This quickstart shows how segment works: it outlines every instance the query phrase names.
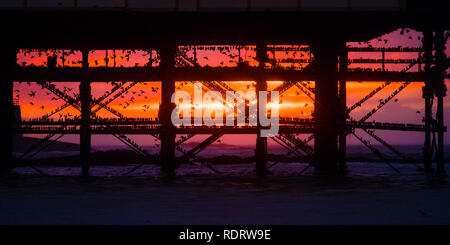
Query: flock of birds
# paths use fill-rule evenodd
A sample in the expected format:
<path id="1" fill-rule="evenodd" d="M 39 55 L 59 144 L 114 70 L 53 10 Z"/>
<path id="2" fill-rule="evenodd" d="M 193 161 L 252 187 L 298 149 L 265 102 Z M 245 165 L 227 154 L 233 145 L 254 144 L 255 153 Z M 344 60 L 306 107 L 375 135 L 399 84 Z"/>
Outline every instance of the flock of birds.
<path id="1" fill-rule="evenodd" d="M 242 63 L 246 63 L 247 61 L 247 59 L 255 59 L 256 57 L 257 56 L 247 55 L 245 51 L 244 55 L 237 53 L 231 49 L 219 49 L 220 54 L 224 56 L 228 57 L 228 61 L 223 61 L 223 59 L 220 63 L 219 62 L 220 66 L 225 66 L 225 62 L 227 62 L 230 64 L 229 65 Z M 202 56 L 202 57 L 205 62 L 206 60 L 206 62 L 210 61 L 209 56 L 205 55 Z"/>
<path id="2" fill-rule="evenodd" d="M 48 65 L 57 66 L 52 60 L 56 55 L 61 59 L 63 64 L 71 66 L 79 66 L 83 62 L 80 60 L 71 60 L 65 59 L 62 57 L 80 56 L 79 51 L 71 50 L 20 50 L 23 56 L 21 64 L 23 66 L 39 66 L 39 61 L 42 66 Z M 237 46 L 233 48 L 218 47 L 219 53 L 226 56 L 229 58 L 228 62 L 231 63 L 247 62 L 247 58 L 252 59 L 256 59 L 256 55 L 246 55 L 249 49 L 253 52 L 255 48 L 244 47 L 244 48 Z M 121 98 L 126 100 L 118 104 L 121 108 L 126 109 L 140 97 L 144 99 L 148 99 L 148 97 L 145 90 L 141 89 L 138 91 L 126 91 L 125 94 L 120 96 Z M 122 50 L 121 55 L 117 56 L 114 50 L 113 58 L 119 57 L 119 60 L 123 60 L 130 61 L 132 54 L 137 52 L 134 50 Z M 28 103 L 33 106 L 35 105 L 36 91 L 31 90 L 27 95 L 32 100 Z M 401 35 L 408 35 L 408 39 L 414 39 L 409 29 L 401 29 L 399 33 Z M 304 56 L 305 52 L 289 51 L 285 51 L 285 55 L 295 55 L 300 54 L 300 58 Z M 149 63 L 153 63 L 158 59 L 159 55 L 154 56 L 150 55 Z M 188 82 L 181 82 L 175 89 L 182 89 Z M 62 91 L 66 93 L 72 92 L 73 89 L 65 86 Z M 145 104 L 141 106 L 144 112 L 150 109 L 150 105 Z M 389 40 L 380 38 L 375 39 L 385 44 L 389 43 Z M 107 51 L 104 60 L 105 64 L 109 63 L 110 59 Z M 151 92 L 157 93 L 160 87 L 151 87 Z M 248 90 L 252 87 L 256 87 L 256 83 L 246 85 L 246 89 Z M 19 99 L 20 95 L 20 90 L 15 88 L 16 98 Z M 366 42 L 359 42 L 360 45 L 365 44 L 372 48 L 370 41 Z M 51 97 L 51 101 L 57 101 L 61 99 L 55 96 Z M 209 61 L 209 56 L 203 56 L 203 60 Z M 94 60 L 95 65 L 98 66 L 100 61 Z M 220 65 L 223 66 L 226 62 L 221 60 Z M 421 35 L 417 36 L 417 40 L 422 40 Z M 45 106 L 41 104 L 40 109 L 44 110 Z M 131 95 L 127 99 L 125 95 L 130 93 Z M 37 60 L 33 63 L 34 58 L 42 58 Z M 47 97 L 51 95 L 49 92 L 46 92 Z M 296 91 L 297 96 L 301 94 L 300 92 Z M 210 48 L 210 49 L 215 51 L 216 47 Z M 31 86 L 31 82 L 27 82 L 27 85 Z M 420 110 L 415 112 L 420 115 Z M 72 116 L 69 112 L 66 116 Z M 276 56 L 274 51 L 272 57 Z M 279 103 L 283 103 L 281 98 Z M 398 98 L 393 101 L 398 102 Z M 65 115 L 60 114 L 60 118 Z M 25 57 L 30 59 L 26 61 Z M 47 57 L 47 63 L 45 60 L 45 57 Z M 308 106 L 307 102 L 304 107 Z M 151 54 L 151 50 L 147 52 Z M 245 59 L 242 61 L 242 56 Z M 137 67 L 138 63 L 135 64 Z M 239 52 L 236 51 L 237 48 Z"/>
<path id="3" fill-rule="evenodd" d="M 119 106 L 124 109 L 127 109 L 132 103 L 137 101 L 137 98 L 141 97 L 146 100 L 150 97 L 146 94 L 147 91 L 142 88 L 136 91 L 126 91 L 119 97 L 125 101 L 120 103 Z M 36 106 L 41 98 L 37 98 L 37 91 L 33 90 L 25 89 L 23 86 L 22 89 L 16 88 L 14 90 L 16 99 L 17 98 L 18 100 L 21 96 L 21 90 L 27 90 L 30 92 L 25 92 L 28 97 L 28 104 L 32 106 Z M 74 88 L 66 87 L 68 86 L 63 86 L 60 91 L 65 94 L 70 96 L 74 98 L 78 98 L 79 94 L 75 93 Z M 56 96 L 50 92 L 46 91 L 44 95 L 53 96 L 49 99 L 53 102 L 64 100 Z M 69 113 L 59 113 L 59 118 L 70 118 L 76 115 Z M 152 107 L 148 104 L 141 105 L 144 112 L 150 109 Z M 151 92 L 156 93 L 159 91 L 159 87 L 151 86 L 150 89 Z M 26 85 L 32 87 L 36 86 L 30 82 L 26 82 Z M 38 107 L 42 110 L 46 109 L 45 105 L 41 105 Z M 145 81 L 142 85 L 146 86 L 148 85 Z M 113 85 L 116 83 L 112 81 Z M 131 96 L 126 96 L 128 94 Z"/>
<path id="4" fill-rule="evenodd" d="M 68 65 L 69 66 L 81 66 L 81 52 L 74 50 L 43 50 L 25 49 L 20 51 L 22 55 L 21 61 L 21 66 L 45 66 L 50 65 L 51 60 L 45 60 L 45 58 L 51 57 L 57 57 L 62 60 L 60 66 Z M 218 50 L 222 55 L 227 55 L 229 64 L 247 63 L 251 60 L 256 61 L 255 48 L 246 46 L 237 46 L 233 49 L 229 47 L 219 47 L 198 48 L 201 50 L 212 51 Z M 118 62 L 123 61 L 129 62 L 133 53 L 136 54 L 137 50 L 130 50 L 119 50 L 120 54 L 118 56 L 114 50 L 112 55 L 110 50 L 108 56 L 108 50 L 107 50 L 104 58 L 98 59 L 93 59 L 92 63 L 96 66 L 107 66 L 111 60 L 115 61 L 118 57 Z M 145 50 L 146 54 L 142 57 L 148 60 L 146 66 L 150 66 L 159 59 L 159 54 L 152 55 L 153 50 Z M 284 51 L 287 56 L 293 55 L 295 57 L 304 57 L 306 53 L 305 52 L 289 51 Z M 412 40 L 414 38 L 409 29 L 401 29 L 399 33 L 401 35 L 408 35 L 408 39 Z M 358 42 L 360 46 L 364 44 L 369 47 L 373 47 L 370 40 L 366 42 Z M 375 39 L 385 44 L 389 43 L 389 39 L 384 39 L 380 37 Z M 180 52 L 187 52 L 192 51 L 195 47 L 183 48 Z M 202 57 L 204 61 L 209 61 L 211 57 L 204 55 Z M 221 60 L 219 64 L 224 67 L 226 61 Z M 422 37 L 419 34 L 416 39 L 421 41 Z M 137 61 L 133 66 L 142 66 Z M 275 52 L 272 52 L 272 60 L 274 60 Z M 250 54 L 248 54 L 248 50 L 252 50 Z M 44 58 L 35 60 L 33 58 Z"/>
<path id="5" fill-rule="evenodd" d="M 30 66 L 39 67 L 55 67 L 59 66 L 80 67 L 82 66 L 82 55 L 80 51 L 74 50 L 43 49 L 39 50 L 31 49 L 23 49 L 19 51 L 18 64 L 24 67 Z M 111 63 L 117 64 L 118 67 L 129 67 L 131 66 L 123 61 L 130 62 L 132 55 L 139 53 L 135 50 L 127 49 L 116 51 L 120 53 L 117 55 L 115 50 L 113 51 L 106 51 L 104 57 L 98 58 L 93 58 L 90 62 L 90 66 L 105 66 Z M 159 54 L 152 56 L 152 50 L 143 50 L 143 52 L 136 56 L 148 63 L 136 62 L 132 65 L 135 67 L 140 66 L 150 66 L 159 59 Z M 98 57 L 98 54 L 92 53 L 97 51 L 91 51 L 91 57 Z"/>
<path id="6" fill-rule="evenodd" d="M 121 95 L 121 99 L 125 99 L 126 98 L 126 94 L 130 94 L 131 92 L 131 96 L 126 100 L 118 105 L 119 106 L 123 109 L 127 109 L 131 104 L 132 103 L 136 102 L 136 100 L 138 97 L 142 97 L 144 99 L 148 99 L 148 97 L 146 94 L 145 96 L 146 92 L 144 89 L 139 89 L 139 91 L 127 91 L 124 93 L 125 95 Z M 144 112 L 150 109 L 152 107 L 151 106 L 147 104 L 143 104 L 142 107 Z M 151 90 L 151 92 L 156 93 L 159 91 L 159 87 L 153 87 L 152 85 Z M 144 85 L 147 85 L 147 83 L 144 83 Z"/>
<path id="7" fill-rule="evenodd" d="M 410 40 L 414 40 L 414 35 L 411 34 L 410 29 L 407 29 L 403 28 L 401 29 L 400 29 L 399 33 L 401 36 L 408 35 L 407 39 L 408 38 Z M 380 37 L 379 36 L 376 40 L 381 43 L 387 44 L 391 41 L 388 39 L 384 39 Z M 364 42 L 358 42 L 359 45 L 365 44 L 366 45 L 369 47 L 373 47 L 371 43 L 372 40 Z M 422 40 L 422 36 L 419 35 L 415 38 L 418 40 Z M 400 44 L 399 48 L 403 47 Z"/>
<path id="8" fill-rule="evenodd" d="M 123 102 L 118 104 L 122 109 L 126 109 L 134 102 L 136 102 L 136 97 L 141 97 L 145 99 L 149 99 L 144 89 L 140 89 L 137 91 L 125 91 L 124 95 L 119 96 L 123 99 L 126 98 L 125 94 L 130 94 L 129 98 Z M 30 99 L 36 98 L 36 93 L 38 92 L 32 90 L 27 94 Z M 68 92 L 72 92 L 74 88 L 70 88 L 65 86 L 62 89 L 63 93 L 67 94 Z M 75 116 L 67 112 L 66 114 L 59 114 L 59 117 L 69 118 Z M 189 82 L 181 82 L 175 89 L 182 89 Z M 146 111 L 151 109 L 151 105 L 145 104 L 142 107 L 142 111 L 146 112 Z M 246 85 L 246 88 L 249 89 L 256 86 L 255 81 L 251 84 Z M 154 87 L 150 87 L 152 92 L 156 93 L 159 91 L 159 87 Z M 19 98 L 20 96 L 20 89 L 15 89 L 16 97 Z M 61 99 L 57 97 L 51 97 L 51 101 L 57 101 Z M 279 103 L 282 104 L 284 95 L 280 95 Z M 28 103 L 33 106 L 35 105 L 34 99 Z M 309 103 L 305 103 L 302 107 L 307 108 L 309 105 Z M 304 113 L 303 108 L 300 108 L 300 114 L 303 115 Z M 297 96 L 301 95 L 300 91 L 295 91 Z M 393 102 L 397 102 L 400 100 L 396 97 Z M 42 110 L 46 109 L 43 104 L 40 108 Z M 48 96 L 52 94 L 48 92 L 44 92 Z M 418 109 L 415 113 L 419 114 L 421 113 Z M 29 86 L 33 85 L 29 82 L 26 83 Z M 75 98 L 77 95 L 75 92 L 74 94 Z M 148 85 L 145 82 L 144 85 Z M 379 100 L 382 101 L 382 99 Z"/>

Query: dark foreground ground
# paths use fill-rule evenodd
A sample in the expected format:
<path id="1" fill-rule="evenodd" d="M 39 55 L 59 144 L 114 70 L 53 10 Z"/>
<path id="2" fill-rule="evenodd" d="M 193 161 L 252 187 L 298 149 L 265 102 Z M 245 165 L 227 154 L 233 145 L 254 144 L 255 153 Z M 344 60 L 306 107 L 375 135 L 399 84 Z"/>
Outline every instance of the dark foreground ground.
<path id="1" fill-rule="evenodd" d="M 0 179 L 0 224 L 183 224 L 391 224 L 450 224 L 450 176 L 428 175 L 415 171 L 414 165 L 396 164 L 402 174 L 396 174 L 384 165 L 364 167 L 368 164 L 352 165 L 348 166 L 356 171 L 345 177 L 328 178 L 313 176 L 307 171 L 302 177 L 285 169 L 300 168 L 294 165 L 274 167 L 275 175 L 262 178 L 253 177 L 250 167 L 233 167 L 235 174 L 225 173 L 217 175 L 185 169 L 174 179 L 164 179 L 155 174 L 156 166 L 147 166 L 134 176 L 114 176 L 106 174 L 102 175 L 99 169 L 91 170 L 98 175 L 87 179 L 75 176 L 54 176 L 48 177 L 29 174 L 26 169 L 20 169 L 9 175 Z M 72 173 L 68 170 L 57 170 L 49 168 L 48 173 Z M 374 168 L 383 169 L 377 174 L 367 174 Z"/>

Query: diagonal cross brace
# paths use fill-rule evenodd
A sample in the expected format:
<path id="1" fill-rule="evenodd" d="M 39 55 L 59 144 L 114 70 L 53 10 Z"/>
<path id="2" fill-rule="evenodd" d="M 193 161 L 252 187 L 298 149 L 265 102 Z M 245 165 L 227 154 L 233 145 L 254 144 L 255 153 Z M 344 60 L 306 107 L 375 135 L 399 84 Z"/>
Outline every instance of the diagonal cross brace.
<path id="1" fill-rule="evenodd" d="M 391 145 L 378 136 L 372 131 L 371 130 L 363 129 L 364 133 L 365 132 L 373 138 L 382 144 L 387 148 L 397 155 L 398 156 L 405 160 L 411 160 L 399 151 L 396 149 Z"/>
<path id="2" fill-rule="evenodd" d="M 384 162 L 395 171 L 398 173 L 400 173 L 400 171 L 391 164 L 387 158 L 385 158 L 383 154 L 377 149 L 370 144 L 370 143 L 366 141 L 361 137 L 357 135 L 356 134 L 353 130 L 351 133 L 362 143 Z"/>
<path id="3" fill-rule="evenodd" d="M 349 113 L 355 109 L 360 106 L 365 102 L 371 98 L 383 89 L 392 83 L 391 81 L 387 81 L 378 87 L 366 96 L 357 102 L 349 108 L 347 108 L 347 113 Z M 417 62 L 413 62 L 405 68 L 400 71 L 402 72 L 406 72 L 412 68 L 413 66 L 417 64 Z M 421 55 L 418 60 L 418 61 L 423 59 L 422 58 Z"/>

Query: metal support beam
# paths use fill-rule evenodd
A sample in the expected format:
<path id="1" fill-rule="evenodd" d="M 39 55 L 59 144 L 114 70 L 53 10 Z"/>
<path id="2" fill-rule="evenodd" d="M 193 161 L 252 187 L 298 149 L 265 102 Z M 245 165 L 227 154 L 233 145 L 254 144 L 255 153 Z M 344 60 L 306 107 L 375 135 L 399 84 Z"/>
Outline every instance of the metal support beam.
<path id="1" fill-rule="evenodd" d="M 432 168 L 431 155 L 431 127 L 433 119 L 432 116 L 432 110 L 433 98 L 434 96 L 430 78 L 428 79 L 422 89 L 422 96 L 425 102 L 425 114 L 424 118 L 425 130 L 425 135 L 423 151 L 424 170 L 427 172 L 431 172 Z M 433 37 L 432 30 L 428 29 L 424 31 L 423 43 L 424 53 L 424 60 L 425 64 L 424 69 L 426 73 L 430 74 L 431 68 L 432 57 L 433 41 L 432 42 Z"/>
<path id="2" fill-rule="evenodd" d="M 11 46 L 7 45 L 1 50 L 0 57 L 0 67 L 4 68 L 0 71 L 1 77 L 4 81 L 5 87 L 1 90 L 2 112 L 1 110 L 3 116 L 0 120 L 0 124 L 2 132 L 1 134 L 3 139 L 2 141 L 6 143 L 1 148 L 0 174 L 8 172 L 13 166 L 12 159 L 13 145 L 13 122 L 15 118 L 14 108 L 13 101 L 13 75 L 11 72 L 15 66 L 16 60 L 16 49 Z"/>
<path id="3" fill-rule="evenodd" d="M 339 126 L 339 138 L 338 143 L 339 149 L 338 147 L 339 155 L 339 169 L 341 172 L 345 172 L 347 168 L 346 163 L 346 141 L 347 133 L 346 124 L 346 120 L 348 116 L 347 112 L 346 97 L 346 80 L 340 80 L 338 84 L 339 86 L 339 102 L 340 108 L 339 112 L 340 112 L 339 118 L 340 118 L 338 126 Z M 348 53 L 344 43 L 339 51 L 340 52 L 339 61 L 339 71 L 347 71 L 348 65 Z"/>
<path id="4" fill-rule="evenodd" d="M 90 80 L 98 82 L 123 81 L 147 82 L 150 76 L 155 81 L 161 81 L 164 77 L 164 71 L 159 67 L 111 67 L 107 68 L 103 67 L 91 67 L 86 74 L 80 67 L 67 67 L 63 68 L 57 67 L 53 69 L 38 67 L 18 67 L 14 77 L 14 81 L 41 81 L 64 82 L 81 80 L 81 76 L 87 76 Z M 262 75 L 266 81 L 312 81 L 321 76 L 320 71 L 312 71 L 309 67 L 302 70 L 278 69 L 266 69 L 262 72 L 256 67 L 187 67 L 183 66 L 173 70 L 172 75 L 172 80 L 185 81 L 215 81 L 219 80 L 224 81 L 250 81 L 254 80 L 256 76 Z M 347 72 L 338 74 L 339 79 L 350 81 L 357 81 L 368 82 L 384 80 L 396 82 L 400 81 L 421 82 L 427 78 L 425 72 L 408 72 L 388 71 L 384 72 L 380 71 L 364 71 L 350 70 Z M 415 61 L 410 64 L 417 64 Z"/>
<path id="5" fill-rule="evenodd" d="M 260 77 L 258 77 L 256 81 L 256 85 L 257 105 L 257 115 L 258 131 L 256 139 L 255 159 L 256 165 L 256 175 L 261 176 L 268 174 L 267 163 L 267 137 L 261 137 L 260 114 L 259 107 L 260 109 L 260 104 L 259 91 L 267 91 L 267 81 Z M 257 59 L 259 63 L 259 69 L 263 70 L 267 59 L 267 44 L 259 44 L 257 47 Z M 264 115 L 266 114 L 266 111 L 263 111 Z"/>
<path id="6" fill-rule="evenodd" d="M 315 120 L 314 139 L 314 162 L 315 172 L 319 174 L 335 174 L 338 169 L 338 149 L 337 145 L 338 131 L 338 126 L 335 119 L 338 116 L 334 114 L 338 109 L 339 105 L 338 94 L 337 62 L 338 52 L 335 42 L 317 41 L 312 44 L 313 51 L 315 58 L 314 69 L 321 71 L 315 84 L 315 101 L 314 116 Z"/>
<path id="7" fill-rule="evenodd" d="M 159 116 L 161 123 L 161 135 L 160 133 L 161 145 L 160 155 L 161 161 L 161 172 L 170 176 L 175 174 L 176 163 L 175 162 L 175 136 L 176 138 L 175 128 L 171 121 L 171 113 L 175 106 L 171 101 L 171 97 L 175 90 L 175 82 L 171 76 L 171 72 L 175 67 L 175 63 L 176 45 L 173 43 L 169 43 L 162 46 L 160 50 L 161 61 L 160 65 L 164 72 L 164 79 L 161 86 L 161 104 L 159 110 Z"/>
<path id="8" fill-rule="evenodd" d="M 438 29 L 435 33 L 435 52 L 436 71 L 433 82 L 435 87 L 435 91 L 437 99 L 437 105 L 436 118 L 438 130 L 437 153 L 437 171 L 444 174 L 445 170 L 444 161 L 445 163 L 444 154 L 444 118 L 443 99 L 446 94 L 446 87 L 444 82 L 446 66 L 445 65 L 446 62 L 444 29 Z"/>
<path id="9" fill-rule="evenodd" d="M 81 113 L 80 136 L 80 156 L 82 171 L 83 176 L 88 176 L 89 174 L 90 161 L 91 143 L 91 132 L 90 126 L 91 106 L 91 102 L 92 98 L 91 93 L 91 85 L 89 80 L 84 79 L 80 81 L 79 91 L 80 93 L 81 109 Z M 88 57 L 89 50 L 82 50 L 82 56 L 83 68 L 89 68 Z"/>

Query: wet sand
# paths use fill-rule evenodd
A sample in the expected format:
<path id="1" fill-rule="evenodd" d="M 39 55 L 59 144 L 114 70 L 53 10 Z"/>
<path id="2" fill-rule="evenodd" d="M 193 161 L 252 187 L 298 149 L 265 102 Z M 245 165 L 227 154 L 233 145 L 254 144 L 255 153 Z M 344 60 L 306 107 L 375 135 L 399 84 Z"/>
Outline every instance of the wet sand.
<path id="1" fill-rule="evenodd" d="M 400 175 L 394 173 L 384 165 L 361 165 L 348 166 L 355 171 L 344 177 L 322 177 L 314 176 L 308 171 L 299 177 L 293 169 L 300 170 L 302 166 L 284 165 L 274 167 L 275 175 L 259 178 L 254 176 L 251 170 L 253 166 L 224 166 L 221 170 L 223 174 L 211 174 L 201 167 L 190 166 L 180 170 L 178 176 L 172 179 L 163 178 L 157 174 L 157 166 L 146 166 L 133 176 L 122 176 L 112 175 L 114 167 L 108 170 L 103 169 L 103 176 L 97 168 L 97 175 L 86 179 L 75 175 L 76 168 L 72 169 L 74 176 L 41 176 L 29 173 L 23 169 L 8 176 L 0 179 L 0 224 L 130 224 L 317 224 L 400 224 L 404 225 L 423 224 L 450 224 L 450 177 L 434 174 L 429 176 L 417 171 L 412 164 L 402 164 L 396 165 L 401 171 Z M 70 175 L 68 169 L 47 168 L 48 172 Z M 378 174 L 373 174 L 370 168 L 379 168 Z M 233 169 L 227 172 L 226 168 Z"/>

